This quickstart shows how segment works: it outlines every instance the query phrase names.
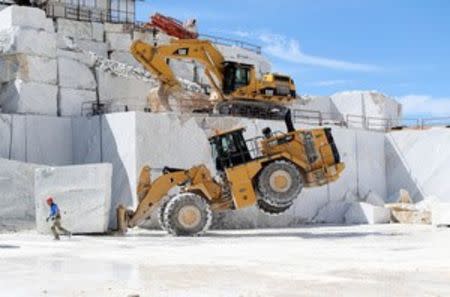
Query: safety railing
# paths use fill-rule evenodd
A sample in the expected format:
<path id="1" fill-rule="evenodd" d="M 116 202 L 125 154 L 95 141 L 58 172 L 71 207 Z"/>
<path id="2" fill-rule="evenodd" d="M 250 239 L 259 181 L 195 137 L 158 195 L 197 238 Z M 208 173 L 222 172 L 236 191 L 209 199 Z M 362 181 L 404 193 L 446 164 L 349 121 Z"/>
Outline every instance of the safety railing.
<path id="1" fill-rule="evenodd" d="M 292 109 L 292 118 L 294 123 L 312 126 L 337 126 L 377 131 L 385 131 L 396 130 L 405 128 L 418 129 L 424 129 L 435 126 L 440 126 L 450 128 L 450 117 L 410 118 L 396 119 L 348 114 L 344 117 L 338 113 L 328 113 L 315 110 Z M 100 102 L 94 101 L 91 101 L 82 103 L 81 116 L 89 116 L 107 113 L 135 111 L 151 112 L 151 109 L 142 104 L 132 104 L 120 103 L 112 101 L 104 101 Z M 243 115 L 234 114 L 222 115 L 213 112 L 213 106 L 210 102 L 199 99 L 190 99 L 192 101 L 172 106 L 175 112 L 186 113 L 191 113 L 192 115 L 222 117 L 226 116 L 237 117 Z M 277 120 L 282 120 L 279 116 L 275 118 L 271 118 L 270 114 L 249 114 L 248 117 L 253 118 L 259 118 Z"/>
<path id="2" fill-rule="evenodd" d="M 153 30 L 155 29 L 149 29 L 146 22 L 138 21 L 135 18 L 135 14 L 134 9 L 128 10 L 119 10 L 109 9 L 107 10 L 94 7 L 73 4 L 63 3 L 51 2 L 46 4 L 43 8 L 46 12 L 48 17 L 58 17 L 80 21 L 99 22 L 120 23 L 125 24 L 127 30 L 139 30 L 144 31 Z M 259 46 L 245 41 L 206 34 L 200 34 L 198 38 L 207 39 L 217 44 L 229 46 L 236 46 L 256 53 L 261 55 L 261 47 Z"/>
<path id="3" fill-rule="evenodd" d="M 422 128 L 434 126 L 444 126 L 448 128 L 450 128 L 450 117 L 435 117 L 431 118 L 425 118 L 421 119 L 420 127 Z"/>
<path id="4" fill-rule="evenodd" d="M 294 122 L 296 123 L 310 125 L 320 125 L 318 126 L 327 125 L 332 125 L 343 126 L 345 125 L 345 121 L 341 114 L 337 113 L 330 113 L 322 112 L 314 110 L 296 109 L 292 109 L 292 113 Z"/>
<path id="5" fill-rule="evenodd" d="M 99 22 L 119 23 L 130 24 L 135 24 L 135 14 L 133 10 L 128 11 L 124 10 L 113 10 L 111 9 L 107 10 L 94 7 L 64 3 L 51 2 L 46 4 L 43 8 L 45 10 L 48 17 L 59 17 L 78 21 Z"/>
<path id="6" fill-rule="evenodd" d="M 207 39 L 217 44 L 229 46 L 236 46 L 254 52 L 258 54 L 261 54 L 261 47 L 257 45 L 240 40 L 215 36 L 207 34 L 199 34 L 199 38 L 203 39 Z"/>

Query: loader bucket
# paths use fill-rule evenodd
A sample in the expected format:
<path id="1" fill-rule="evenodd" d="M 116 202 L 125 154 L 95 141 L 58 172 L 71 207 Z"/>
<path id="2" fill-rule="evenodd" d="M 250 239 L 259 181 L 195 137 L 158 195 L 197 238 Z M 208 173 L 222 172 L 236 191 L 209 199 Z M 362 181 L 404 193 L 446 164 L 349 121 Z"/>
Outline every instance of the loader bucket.
<path id="1" fill-rule="evenodd" d="M 120 205 L 119 206 L 116 211 L 117 217 L 117 229 L 119 233 L 123 234 L 127 232 L 128 226 L 128 217 L 127 210 L 124 206 Z"/>

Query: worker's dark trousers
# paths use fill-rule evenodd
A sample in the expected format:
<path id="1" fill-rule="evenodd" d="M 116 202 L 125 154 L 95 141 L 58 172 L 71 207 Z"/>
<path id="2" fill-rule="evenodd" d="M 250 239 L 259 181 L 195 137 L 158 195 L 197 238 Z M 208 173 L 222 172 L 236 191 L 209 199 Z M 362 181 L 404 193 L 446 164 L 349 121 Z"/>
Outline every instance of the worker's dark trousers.
<path id="1" fill-rule="evenodd" d="M 59 239 L 59 236 L 58 231 L 61 232 L 66 235 L 69 235 L 70 233 L 69 231 L 62 227 L 61 222 L 61 217 L 59 216 L 58 215 L 55 219 L 51 228 L 53 234 L 55 238 L 55 239 Z"/>

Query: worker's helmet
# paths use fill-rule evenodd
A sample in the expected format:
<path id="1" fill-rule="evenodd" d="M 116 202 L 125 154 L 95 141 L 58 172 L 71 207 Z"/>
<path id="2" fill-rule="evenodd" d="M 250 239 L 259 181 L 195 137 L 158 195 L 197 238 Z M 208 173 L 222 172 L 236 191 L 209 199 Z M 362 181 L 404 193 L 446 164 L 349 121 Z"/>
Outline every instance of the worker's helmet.
<path id="1" fill-rule="evenodd" d="M 48 197 L 46 201 L 48 205 L 51 205 L 53 202 L 53 198 L 52 197 Z"/>

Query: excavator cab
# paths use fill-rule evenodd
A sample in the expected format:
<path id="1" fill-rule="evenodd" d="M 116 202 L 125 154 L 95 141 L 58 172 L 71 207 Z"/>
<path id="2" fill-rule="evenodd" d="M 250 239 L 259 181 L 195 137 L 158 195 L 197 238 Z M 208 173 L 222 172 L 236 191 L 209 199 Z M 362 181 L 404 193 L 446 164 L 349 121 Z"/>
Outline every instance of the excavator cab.
<path id="1" fill-rule="evenodd" d="M 253 160 L 243 135 L 244 128 L 237 129 L 218 134 L 217 134 L 209 139 L 210 142 L 213 160 L 215 160 L 216 170 L 220 172 L 228 168 L 234 167 L 248 162 Z"/>
<path id="2" fill-rule="evenodd" d="M 242 64 L 234 62 L 223 62 L 224 70 L 224 74 L 223 89 L 224 94 L 228 95 L 230 94 L 239 88 L 246 86 L 250 84 L 250 77 L 253 66 L 248 64 Z"/>

